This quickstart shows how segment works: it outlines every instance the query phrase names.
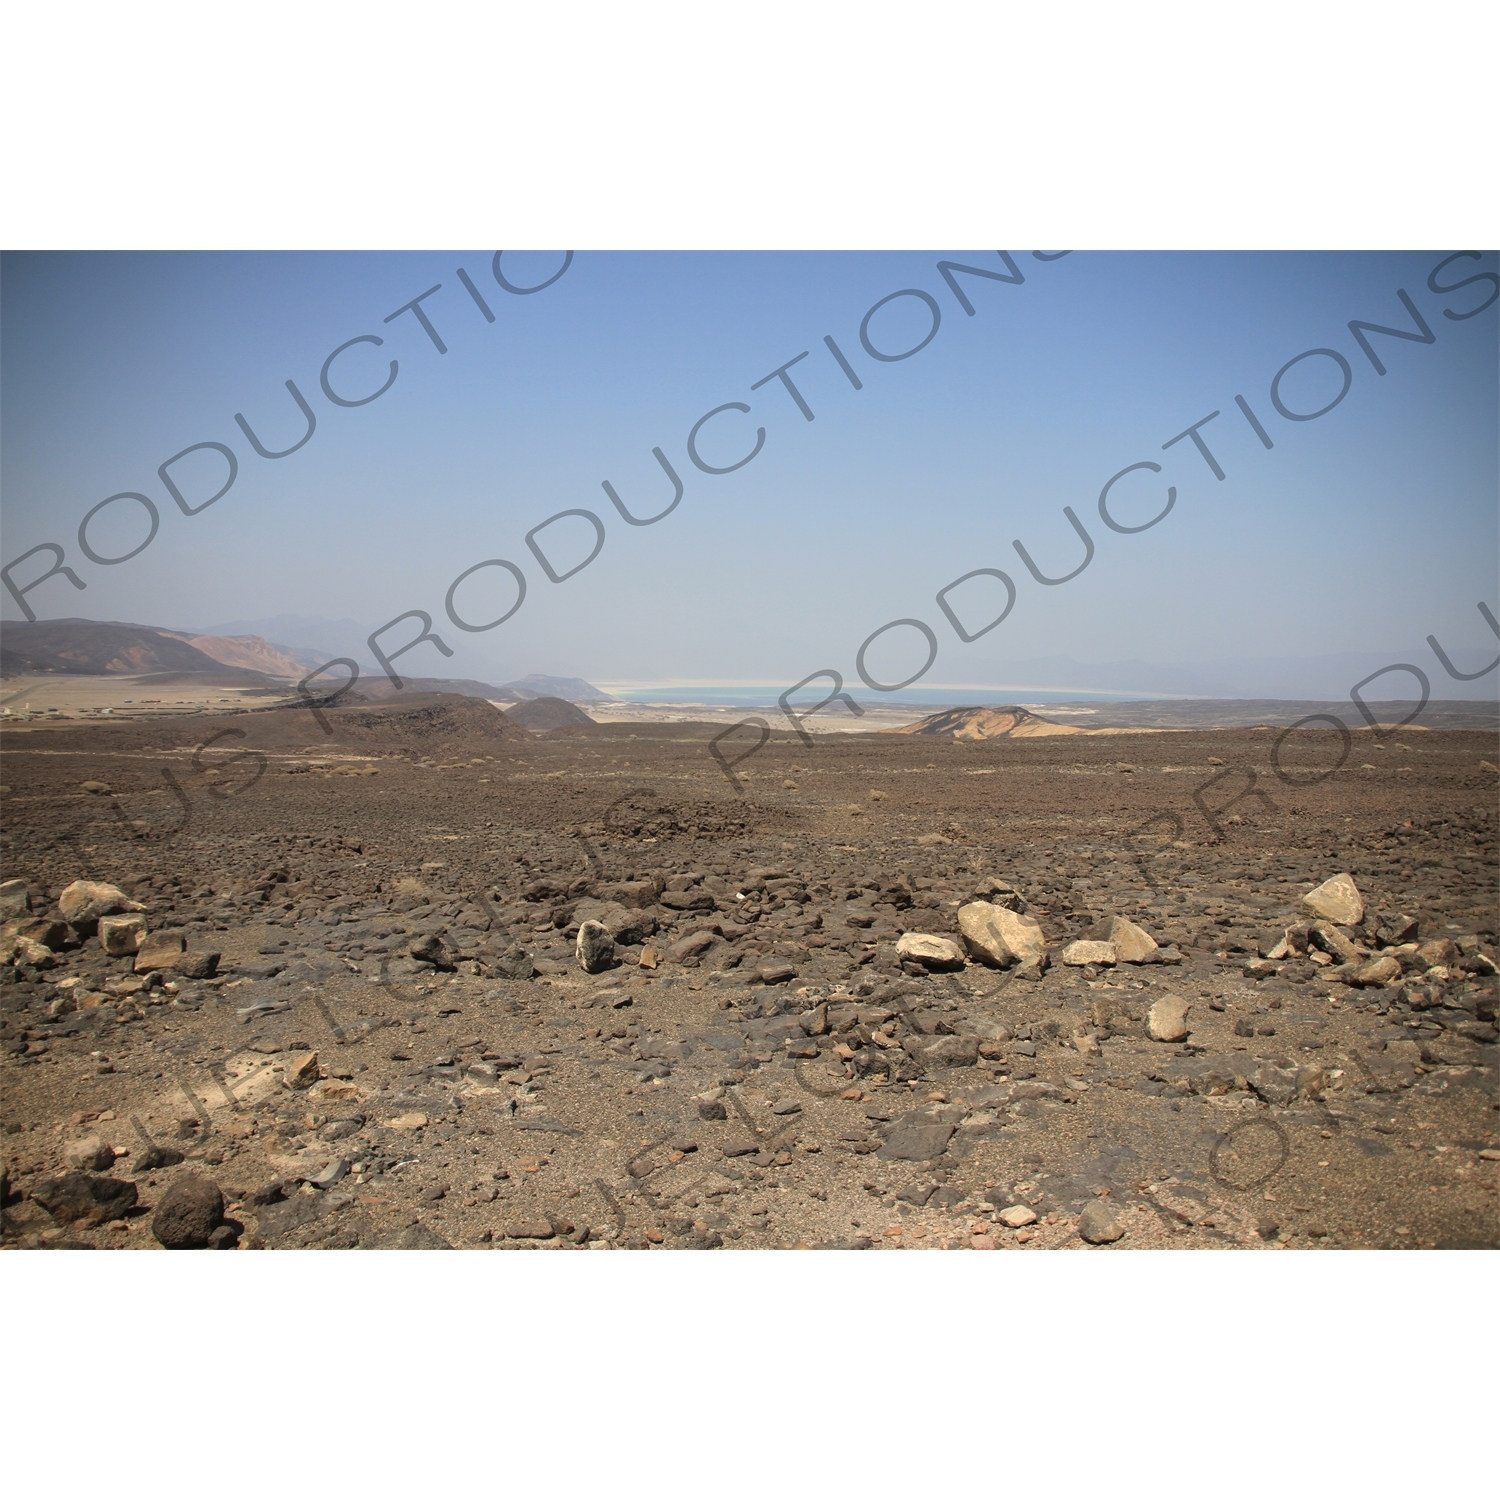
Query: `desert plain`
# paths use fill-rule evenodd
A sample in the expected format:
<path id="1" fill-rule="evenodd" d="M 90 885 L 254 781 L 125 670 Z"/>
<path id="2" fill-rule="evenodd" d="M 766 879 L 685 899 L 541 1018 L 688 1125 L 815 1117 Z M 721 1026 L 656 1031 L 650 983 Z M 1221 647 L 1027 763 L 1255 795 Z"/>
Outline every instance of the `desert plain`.
<path id="1" fill-rule="evenodd" d="M 3 730 L 3 1244 L 13 1248 L 954 1249 L 979 1251 L 1492 1247 L 1498 1242 L 1496 737 L 1488 730 L 1407 728 L 1338 734 L 1243 727 L 1112 735 L 847 732 L 737 731 L 674 714 L 530 730 L 484 699 L 432 692 L 330 707 L 224 706 L 216 691 L 184 715 L 161 710 L 127 722 L 35 717 Z"/>

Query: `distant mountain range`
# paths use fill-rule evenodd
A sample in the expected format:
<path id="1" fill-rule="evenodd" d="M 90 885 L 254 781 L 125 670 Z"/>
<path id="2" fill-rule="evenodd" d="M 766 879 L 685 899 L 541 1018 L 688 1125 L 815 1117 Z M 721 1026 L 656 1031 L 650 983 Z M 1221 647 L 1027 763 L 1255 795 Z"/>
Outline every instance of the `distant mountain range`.
<path id="1" fill-rule="evenodd" d="M 103 676 L 186 673 L 240 676 L 249 681 L 290 685 L 335 658 L 340 653 L 276 644 L 257 634 L 193 633 L 123 622 L 101 622 L 74 618 L 60 620 L 0 623 L 0 677 L 40 674 Z M 583 680 L 533 674 L 517 682 L 500 686 L 469 679 L 403 678 L 405 691 L 448 692 L 510 704 L 544 699 L 597 704 L 616 701 Z M 382 698 L 397 692 L 383 672 L 361 663 L 359 690 L 364 697 Z M 332 691 L 343 675 L 342 668 L 310 690 L 320 693 Z M 337 622 L 358 629 L 353 622 Z"/>
<path id="2" fill-rule="evenodd" d="M 237 638 L 253 634 L 268 643 L 271 648 L 299 665 L 296 678 L 340 656 L 358 662 L 363 679 L 382 675 L 369 658 L 368 638 L 370 627 L 349 619 L 334 620 L 285 614 L 256 620 L 237 620 L 209 627 L 201 635 L 224 638 Z M 520 680 L 496 687 L 467 680 L 422 679 L 425 683 L 449 682 L 445 690 L 519 703 L 542 697 L 557 697 L 573 703 L 605 703 L 618 701 L 581 679 L 531 674 Z M 186 632 L 184 639 L 198 639 L 192 632 Z M 473 691 L 482 686 L 484 693 Z"/>
<path id="3" fill-rule="evenodd" d="M 123 622 L 98 622 L 75 618 L 50 621 L 4 623 L 0 630 L 0 675 L 9 677 L 35 673 L 81 675 L 138 675 L 171 672 L 208 673 L 221 677 L 229 671 L 261 682 L 290 670 L 299 677 L 303 673 L 258 637 L 224 638 L 186 635 Z"/>

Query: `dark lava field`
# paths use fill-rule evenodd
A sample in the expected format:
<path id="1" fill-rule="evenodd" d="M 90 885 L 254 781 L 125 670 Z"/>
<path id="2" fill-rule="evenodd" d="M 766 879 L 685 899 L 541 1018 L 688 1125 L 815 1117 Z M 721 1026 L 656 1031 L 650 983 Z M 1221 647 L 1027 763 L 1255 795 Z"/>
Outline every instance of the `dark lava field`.
<path id="1" fill-rule="evenodd" d="M 1496 737 L 1460 730 L 1354 732 L 1346 753 L 1333 731 L 1190 730 L 971 741 L 889 734 L 737 734 L 711 747 L 706 726 L 577 725 L 531 735 L 484 701 L 433 695 L 399 704 L 268 710 L 127 724 L 20 725 L 3 733 L 3 1244 L 18 1248 L 968 1249 L 1299 1248 L 1495 1246 L 1498 1234 Z M 1040 956 L 981 951 L 959 921 L 978 902 L 986 922 L 1038 924 Z M 1303 898 L 1338 875 L 1352 880 L 1358 904 L 1320 911 Z"/>

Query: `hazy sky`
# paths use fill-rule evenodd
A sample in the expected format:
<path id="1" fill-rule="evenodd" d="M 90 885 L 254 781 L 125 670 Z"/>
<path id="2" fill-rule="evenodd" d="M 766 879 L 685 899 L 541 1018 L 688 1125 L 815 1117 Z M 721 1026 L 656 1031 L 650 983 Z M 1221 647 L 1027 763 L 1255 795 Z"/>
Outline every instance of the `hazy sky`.
<path id="1" fill-rule="evenodd" d="M 1089 662 L 1423 651 L 1430 632 L 1454 648 L 1496 649 L 1475 604 L 1497 594 L 1497 306 L 1457 320 L 1495 294 L 1496 255 L 1452 261 L 1438 283 L 1489 277 L 1446 295 L 1428 289 L 1444 251 L 1414 253 L 1075 253 L 1053 261 L 1010 251 L 1024 285 L 956 274 L 972 317 L 937 268 L 943 258 L 1009 275 L 996 251 L 897 253 L 581 253 L 545 291 L 514 296 L 495 281 L 491 253 L 9 254 L 3 261 L 3 561 L 56 541 L 88 589 L 54 576 L 25 597 L 40 618 L 82 616 L 193 628 L 287 613 L 379 624 L 420 608 L 455 656 L 419 645 L 399 670 L 504 681 L 534 670 L 610 682 L 790 682 L 829 666 L 857 685 L 854 655 L 871 631 L 902 616 L 926 621 L 939 649 L 922 686 L 997 682 L 1006 662 L 1063 654 Z M 102 567 L 80 553 L 79 524 L 93 505 L 126 490 L 149 496 L 161 518 L 154 542 L 131 561 Z M 526 576 L 526 601 L 504 625 L 476 634 L 452 627 L 444 599 L 459 573 L 489 559 L 508 559 Z M 1278 415 L 1270 384 L 1287 361 L 1313 349 L 1336 351 L 1351 374 L 1346 397 L 1314 421 Z M 923 291 L 941 315 L 935 336 L 910 358 L 879 361 L 862 346 L 861 321 L 882 297 Z M 1009 574 L 1017 599 L 1007 620 L 971 645 L 960 641 L 933 596 L 979 567 Z M 178 451 L 211 440 L 234 450 L 239 477 L 219 502 L 186 517 L 156 471 Z M 525 533 L 566 508 L 593 511 L 606 531 L 599 556 L 564 583 L 550 582 Z M 1293 366 L 1277 391 L 1289 412 L 1311 413 L 1336 398 L 1345 381 L 1337 360 L 1319 353 Z M 934 324 L 929 303 L 907 294 L 872 314 L 867 338 L 886 354 L 912 348 Z M 89 523 L 88 543 L 101 557 L 126 553 L 147 535 L 141 504 L 121 499 Z M 454 606 L 472 624 L 495 618 L 515 601 L 511 574 L 489 567 L 461 585 Z M 929 648 L 905 626 L 870 647 L 866 669 L 889 684 L 919 669 Z M 588 555 L 595 532 L 575 516 L 538 538 L 559 574 Z M 170 471 L 194 506 L 223 484 L 225 460 L 200 450 Z M 999 613 L 1005 586 L 981 576 L 949 600 L 970 632 Z M 1436 336 L 1431 345 L 1370 334 L 1382 377 L 1347 326 L 1352 318 L 1414 331 L 1400 289 Z M 637 516 L 655 515 L 673 493 L 651 449 L 659 446 L 685 487 L 680 506 L 654 526 L 627 526 L 600 486 L 607 479 Z M 1046 575 L 1070 573 L 1085 554 L 1062 509 L 1070 505 L 1097 548 L 1091 566 L 1065 585 L 1038 585 L 1012 544 L 1018 537 Z M 1152 529 L 1121 535 L 1100 521 L 1099 490 L 1113 474 L 1148 460 L 1111 492 L 1120 525 L 1147 523 L 1176 486 L 1176 507 Z M 500 270 L 519 287 L 553 276 L 563 255 L 507 254 Z M 240 412 L 268 449 L 289 448 L 306 430 L 289 378 L 317 417 L 309 442 L 283 459 L 260 458 L 235 422 Z M 758 455 L 732 473 L 703 473 L 686 450 L 694 423 L 729 402 L 698 439 L 703 463 L 728 468 L 766 434 Z M 320 369 L 337 346 L 364 334 L 333 363 L 331 387 L 350 400 L 396 380 L 368 405 L 338 406 L 320 388 Z M 789 373 L 816 419 L 808 422 L 781 380 L 751 386 L 806 350 Z M 1227 477 L 1218 480 L 1190 438 L 1162 445 L 1215 410 L 1200 434 Z M 447 352 L 401 306 L 439 283 L 422 305 Z M 51 563 L 40 553 L 11 574 L 23 586 Z M 1275 444 L 1269 451 L 1234 402 L 1239 393 Z M 824 344 L 830 334 L 863 385 L 857 391 Z M 489 323 L 456 274 L 462 266 L 495 318 Z M 416 631 L 409 621 L 381 638 L 392 651 Z"/>

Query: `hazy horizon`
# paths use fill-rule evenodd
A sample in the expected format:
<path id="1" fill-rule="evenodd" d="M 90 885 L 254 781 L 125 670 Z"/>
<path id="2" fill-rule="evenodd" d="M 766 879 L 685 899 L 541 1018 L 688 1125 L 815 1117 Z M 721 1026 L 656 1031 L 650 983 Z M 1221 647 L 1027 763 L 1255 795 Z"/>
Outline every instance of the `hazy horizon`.
<path id="1" fill-rule="evenodd" d="M 452 657 L 425 643 L 398 658 L 402 675 L 513 681 L 533 672 L 619 684 L 789 685 L 829 667 L 860 697 L 859 646 L 890 621 L 921 620 L 889 631 L 866 649 L 873 682 L 900 683 L 934 658 L 910 691 L 1343 698 L 1357 677 L 1395 660 L 1421 666 L 1436 698 L 1493 697 L 1495 678 L 1454 681 L 1425 642 L 1435 634 L 1459 671 L 1478 671 L 1500 650 L 1477 605 L 1496 607 L 1500 378 L 1491 287 L 1497 261 L 1433 253 L 934 253 L 581 253 L 506 255 L 501 272 L 516 287 L 557 279 L 536 293 L 515 296 L 494 278 L 491 253 L 9 254 L 3 260 L 4 564 L 51 541 L 88 588 L 55 576 L 24 596 L 40 619 L 80 616 L 164 624 L 299 618 L 336 639 L 273 641 L 373 659 L 362 636 L 409 610 L 425 610 Z M 100 566 L 79 552 L 78 526 L 90 509 L 122 491 L 148 497 L 160 529 L 139 557 Z M 232 450 L 239 473 L 221 500 L 186 516 L 156 471 L 182 449 L 210 442 Z M 589 510 L 604 530 L 597 556 L 554 584 L 525 535 L 562 510 Z M 95 553 L 118 557 L 145 539 L 145 507 L 126 498 L 88 523 Z M 224 484 L 226 460 L 205 447 L 168 471 L 191 510 Z M 595 522 L 571 515 L 536 539 L 559 574 L 588 558 Z M 511 608 L 516 587 L 496 558 L 525 575 L 526 599 L 503 625 L 470 633 L 444 613 L 452 586 L 460 619 L 481 624 Z M 654 525 L 627 525 L 602 483 L 638 518 L 657 514 L 674 494 L 656 447 L 684 487 L 680 505 Z M 256 454 L 235 413 L 270 452 L 291 448 L 308 428 L 288 379 L 317 419 L 306 446 L 274 460 Z M 1070 506 L 1095 550 L 1087 569 L 1060 585 L 1085 554 L 1062 508 Z M 404 306 L 430 287 L 430 334 Z M 1365 691 L 1400 697 L 1414 684 L 1395 673 Z M 51 565 L 41 553 L 15 570 L 21 586 Z M 409 620 L 380 639 L 393 652 L 417 633 Z M 1418 335 L 1365 332 L 1363 348 L 1350 319 Z"/>

